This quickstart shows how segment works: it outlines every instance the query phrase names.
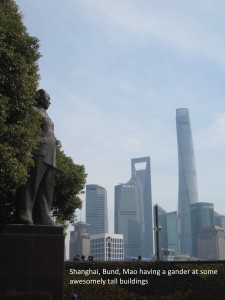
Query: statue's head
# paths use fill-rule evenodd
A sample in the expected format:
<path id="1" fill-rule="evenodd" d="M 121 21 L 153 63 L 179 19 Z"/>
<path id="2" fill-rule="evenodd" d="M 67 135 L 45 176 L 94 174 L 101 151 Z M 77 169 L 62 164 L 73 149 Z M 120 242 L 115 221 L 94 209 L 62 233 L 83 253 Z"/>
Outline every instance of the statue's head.
<path id="1" fill-rule="evenodd" d="M 46 110 L 47 110 L 51 103 L 50 102 L 50 95 L 43 89 L 39 89 L 36 94 L 37 104 L 37 106 L 44 108 Z"/>

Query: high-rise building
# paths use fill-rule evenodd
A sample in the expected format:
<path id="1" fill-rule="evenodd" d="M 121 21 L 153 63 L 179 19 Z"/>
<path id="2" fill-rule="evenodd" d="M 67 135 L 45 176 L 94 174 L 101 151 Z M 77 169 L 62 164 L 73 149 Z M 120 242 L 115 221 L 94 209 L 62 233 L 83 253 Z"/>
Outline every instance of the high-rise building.
<path id="1" fill-rule="evenodd" d="M 90 255 L 90 236 L 87 229 L 88 228 L 88 224 L 82 221 L 78 221 L 80 222 L 76 222 L 74 226 L 74 231 L 72 231 L 70 232 L 69 251 L 69 260 L 73 260 L 75 256 L 76 257 L 82 257 L 83 254 L 86 258 L 87 257 Z"/>
<path id="2" fill-rule="evenodd" d="M 143 223 L 143 256 L 147 258 L 153 254 L 153 228 L 152 205 L 152 199 L 151 184 L 150 161 L 150 157 L 144 157 L 140 158 L 135 158 L 131 160 L 132 179 L 133 178 L 137 181 L 137 191 L 138 192 L 137 196 L 139 200 L 138 202 L 140 213 L 143 217 L 142 221 Z"/>
<path id="3" fill-rule="evenodd" d="M 98 234 L 108 232 L 108 221 L 107 200 L 107 194 L 106 189 L 98 185 L 92 184 L 88 184 L 90 185 L 86 185 L 86 221 L 89 225 L 89 231 L 90 235 Z"/>
<path id="4" fill-rule="evenodd" d="M 123 234 L 124 238 L 124 255 L 127 259 L 127 257 L 136 257 L 139 255 L 143 255 L 143 229 L 141 216 L 138 208 L 137 197 L 137 192 L 136 181 L 131 180 L 127 183 L 118 185 L 115 188 L 115 223 L 114 230 L 116 234 Z"/>
<path id="5" fill-rule="evenodd" d="M 165 249 L 168 249 L 168 242 L 167 225 L 167 212 L 161 207 L 160 207 L 157 203 L 154 207 L 154 209 L 156 205 L 158 206 L 158 225 L 160 226 L 159 237 L 159 244 L 161 250 L 161 248 Z M 154 229 L 156 226 L 156 222 L 155 217 L 156 217 L 154 213 Z M 156 241 L 155 239 L 155 243 L 156 245 Z M 153 210 L 155 211 L 155 209 Z"/>
<path id="6" fill-rule="evenodd" d="M 167 252 L 171 253 L 176 254 L 178 253 L 178 249 L 177 230 L 177 212 L 175 211 L 171 212 L 167 212 L 162 208 L 158 205 L 156 204 L 158 207 L 158 226 L 160 226 L 159 237 L 159 245 L 161 252 L 159 253 Z M 154 227 L 156 227 L 156 223 L 155 216 L 154 214 Z M 161 259 L 163 259 L 162 256 Z"/>
<path id="7" fill-rule="evenodd" d="M 174 254 L 177 254 L 178 252 L 178 240 L 177 223 L 177 211 L 172 211 L 174 212 L 168 212 L 167 215 L 167 233 L 168 245 L 168 249 L 172 249 L 174 252 Z"/>
<path id="8" fill-rule="evenodd" d="M 91 245 L 91 254 L 94 258 L 95 261 L 123 261 L 124 259 L 124 250 L 123 239 L 123 235 L 119 234 L 106 233 L 102 234 L 93 235 L 90 237 Z"/>
<path id="9" fill-rule="evenodd" d="M 197 257 L 198 257 L 198 234 L 199 236 L 201 230 L 205 227 L 214 226 L 214 206 L 212 203 L 202 202 L 199 202 L 191 204 L 190 209 L 191 213 L 192 241 L 192 256 Z"/>
<path id="10" fill-rule="evenodd" d="M 125 184 L 120 184 L 115 187 L 115 233 L 122 234 L 124 235 L 124 255 L 127 257 L 136 256 L 140 255 L 147 258 L 151 257 L 153 253 L 153 235 L 152 212 L 151 182 L 150 171 L 150 157 L 144 157 L 142 158 L 136 158 L 131 160 L 131 178 L 129 182 Z"/>
<path id="11" fill-rule="evenodd" d="M 178 143 L 178 159 L 179 177 L 178 200 L 178 235 L 179 249 L 181 253 L 186 253 L 191 254 L 192 250 L 191 224 L 190 209 L 190 205 L 194 203 L 198 202 L 197 178 L 196 171 L 194 151 L 193 143 L 192 134 L 189 116 L 189 112 L 187 108 L 180 108 L 176 110 L 177 145 Z"/>

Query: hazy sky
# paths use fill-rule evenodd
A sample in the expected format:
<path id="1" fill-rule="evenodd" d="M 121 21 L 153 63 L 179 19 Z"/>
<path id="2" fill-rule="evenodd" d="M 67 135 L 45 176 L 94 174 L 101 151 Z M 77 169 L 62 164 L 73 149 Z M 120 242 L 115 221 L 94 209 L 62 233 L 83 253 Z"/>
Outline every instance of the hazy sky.
<path id="1" fill-rule="evenodd" d="M 110 231 L 113 231 L 114 186 L 129 181 L 131 173 L 131 158 L 151 156 L 152 198 L 153 204 L 157 203 L 167 211 L 177 210 L 178 190 L 178 164 L 175 116 L 176 108 L 185 107 L 189 109 L 195 152 L 199 197 L 199 201 L 214 202 L 216 212 L 225 214 L 225 33 L 225 0 L 163 0 L 159 1 L 143 0 L 16 0 L 24 16 L 24 22 L 30 34 L 40 39 L 40 49 L 42 56 L 39 62 L 41 78 L 40 87 L 46 89 L 51 95 L 52 105 L 48 112 L 55 124 L 55 134 L 62 143 L 65 153 L 73 158 L 75 163 L 84 164 L 88 175 L 87 184 L 99 184 L 107 189 L 110 225 Z"/>

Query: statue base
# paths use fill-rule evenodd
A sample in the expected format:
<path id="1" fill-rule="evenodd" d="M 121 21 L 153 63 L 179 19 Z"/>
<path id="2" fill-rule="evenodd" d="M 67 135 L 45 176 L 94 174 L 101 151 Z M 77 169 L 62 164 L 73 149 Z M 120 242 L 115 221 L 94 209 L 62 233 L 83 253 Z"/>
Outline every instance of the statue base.
<path id="1" fill-rule="evenodd" d="M 64 242 L 63 227 L 28 225 L 6 225 L 0 235 L 0 299 L 3 300 L 32 300 L 63 300 L 64 270 Z"/>

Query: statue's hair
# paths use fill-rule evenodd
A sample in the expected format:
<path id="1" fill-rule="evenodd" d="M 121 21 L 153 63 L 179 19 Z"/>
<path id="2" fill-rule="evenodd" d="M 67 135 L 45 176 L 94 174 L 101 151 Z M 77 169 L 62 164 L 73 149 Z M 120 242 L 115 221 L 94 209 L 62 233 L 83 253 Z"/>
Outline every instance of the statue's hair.
<path id="1" fill-rule="evenodd" d="M 49 94 L 43 89 L 39 89 L 36 93 L 35 99 L 36 97 L 36 103 L 38 104 L 42 104 L 43 100 L 43 98 L 44 98 L 46 94 Z"/>
<path id="2" fill-rule="evenodd" d="M 36 93 L 36 98 L 39 99 L 42 97 L 43 97 L 43 95 L 47 92 L 43 89 L 39 89 Z"/>

